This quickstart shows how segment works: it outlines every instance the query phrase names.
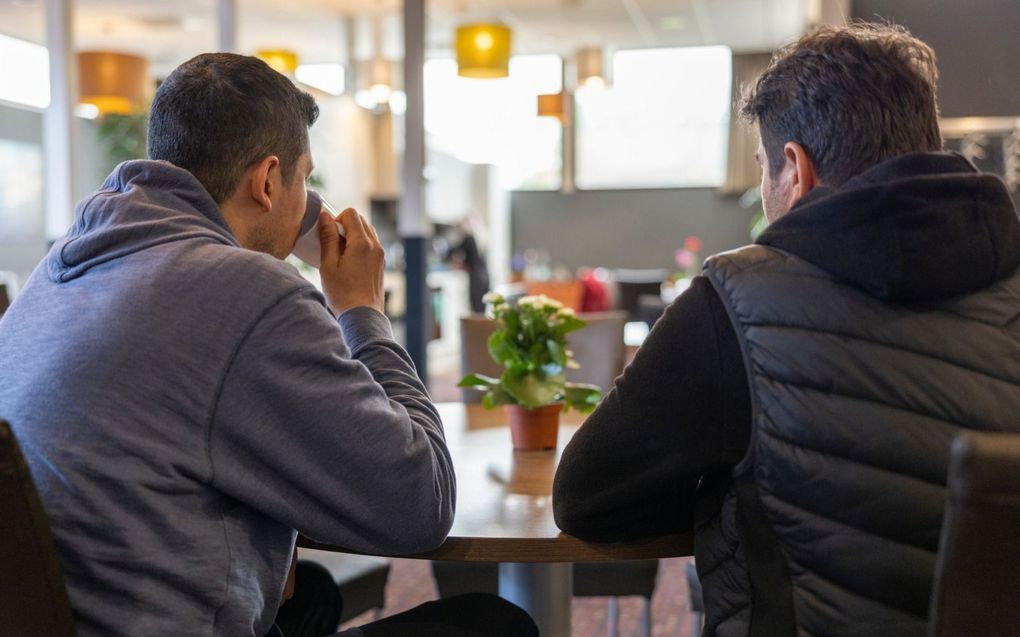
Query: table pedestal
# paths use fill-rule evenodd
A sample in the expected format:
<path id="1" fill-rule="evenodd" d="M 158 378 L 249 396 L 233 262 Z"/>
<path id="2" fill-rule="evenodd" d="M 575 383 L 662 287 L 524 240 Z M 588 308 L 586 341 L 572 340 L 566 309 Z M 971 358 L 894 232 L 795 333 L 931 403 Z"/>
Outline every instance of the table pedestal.
<path id="1" fill-rule="evenodd" d="M 536 623 L 542 637 L 571 637 L 571 604 L 573 596 L 573 564 L 569 562 L 563 563 L 499 563 L 499 595 L 519 606 L 529 613 Z"/>

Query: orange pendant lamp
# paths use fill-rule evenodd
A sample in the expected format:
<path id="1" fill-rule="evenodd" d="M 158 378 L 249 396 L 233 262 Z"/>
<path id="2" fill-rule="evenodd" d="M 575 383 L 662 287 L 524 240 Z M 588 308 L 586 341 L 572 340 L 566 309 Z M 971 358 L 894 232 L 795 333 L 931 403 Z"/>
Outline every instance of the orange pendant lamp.
<path id="1" fill-rule="evenodd" d="M 569 105 L 569 96 L 565 90 L 558 93 L 548 94 L 539 94 L 537 97 L 537 115 L 540 117 L 554 117 L 558 119 L 562 122 L 566 122 Z"/>
<path id="2" fill-rule="evenodd" d="M 78 54 L 79 84 L 79 103 L 94 105 L 100 115 L 112 114 L 127 115 L 137 113 L 144 109 L 147 98 L 148 78 L 148 67 L 147 60 L 139 56 L 112 52 L 82 52 Z"/>

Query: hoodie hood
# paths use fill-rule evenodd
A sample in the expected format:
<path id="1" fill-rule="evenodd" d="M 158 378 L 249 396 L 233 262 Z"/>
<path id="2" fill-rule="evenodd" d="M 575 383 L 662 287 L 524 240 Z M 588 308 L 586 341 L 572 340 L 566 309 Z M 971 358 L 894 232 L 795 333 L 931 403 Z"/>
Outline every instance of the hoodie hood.
<path id="1" fill-rule="evenodd" d="M 81 276 L 92 267 L 159 245 L 180 240 L 201 240 L 240 247 L 215 202 L 199 181 L 189 172 L 164 161 L 137 160 L 120 163 L 107 179 L 101 189 L 84 200 L 76 207 L 74 223 L 66 235 L 55 244 L 46 259 L 47 270 L 51 279 L 57 282 L 69 281 Z"/>
<path id="2" fill-rule="evenodd" d="M 875 166 L 836 189 L 821 187 L 814 189 L 789 212 L 764 231 L 755 242 L 792 253 L 875 296 L 888 301 L 909 302 L 939 300 L 977 291 L 1013 273 L 1020 265 L 1020 223 L 1006 187 L 997 176 L 979 173 L 963 156 L 947 153 L 918 153 L 897 157 Z"/>

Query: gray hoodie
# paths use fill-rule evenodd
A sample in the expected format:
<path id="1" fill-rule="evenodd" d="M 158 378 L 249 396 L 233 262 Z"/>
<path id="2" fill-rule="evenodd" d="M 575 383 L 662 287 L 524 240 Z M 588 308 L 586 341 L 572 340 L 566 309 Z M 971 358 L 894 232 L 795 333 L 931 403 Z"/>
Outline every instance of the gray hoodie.
<path id="1" fill-rule="evenodd" d="M 191 174 L 166 162 L 136 161 L 120 164 L 100 190 L 77 206 L 73 228 L 51 250 L 0 322 L 0 417 L 10 421 L 26 455 L 52 527 L 81 636 L 216 635 L 261 637 L 269 631 L 279 602 L 297 531 L 316 540 L 370 553 L 394 554 L 424 551 L 441 544 L 452 523 L 456 483 L 440 420 L 405 351 L 393 341 L 387 318 L 370 308 L 355 308 L 334 321 L 321 295 L 289 265 L 268 255 L 241 248 L 211 197 Z"/>

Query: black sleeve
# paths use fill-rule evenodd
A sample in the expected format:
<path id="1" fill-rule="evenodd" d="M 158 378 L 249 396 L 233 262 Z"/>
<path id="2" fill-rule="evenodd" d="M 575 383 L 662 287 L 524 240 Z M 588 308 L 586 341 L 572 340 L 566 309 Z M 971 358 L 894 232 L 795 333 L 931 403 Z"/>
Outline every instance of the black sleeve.
<path id="1" fill-rule="evenodd" d="M 732 468 L 743 457 L 750 436 L 750 398 L 744 365 L 734 329 L 718 296 L 708 280 L 701 275 L 661 316 L 631 364 L 564 450 L 554 482 L 553 503 L 556 522 L 563 531 L 587 540 L 616 541 L 691 529 L 695 490 L 702 475 Z"/>

